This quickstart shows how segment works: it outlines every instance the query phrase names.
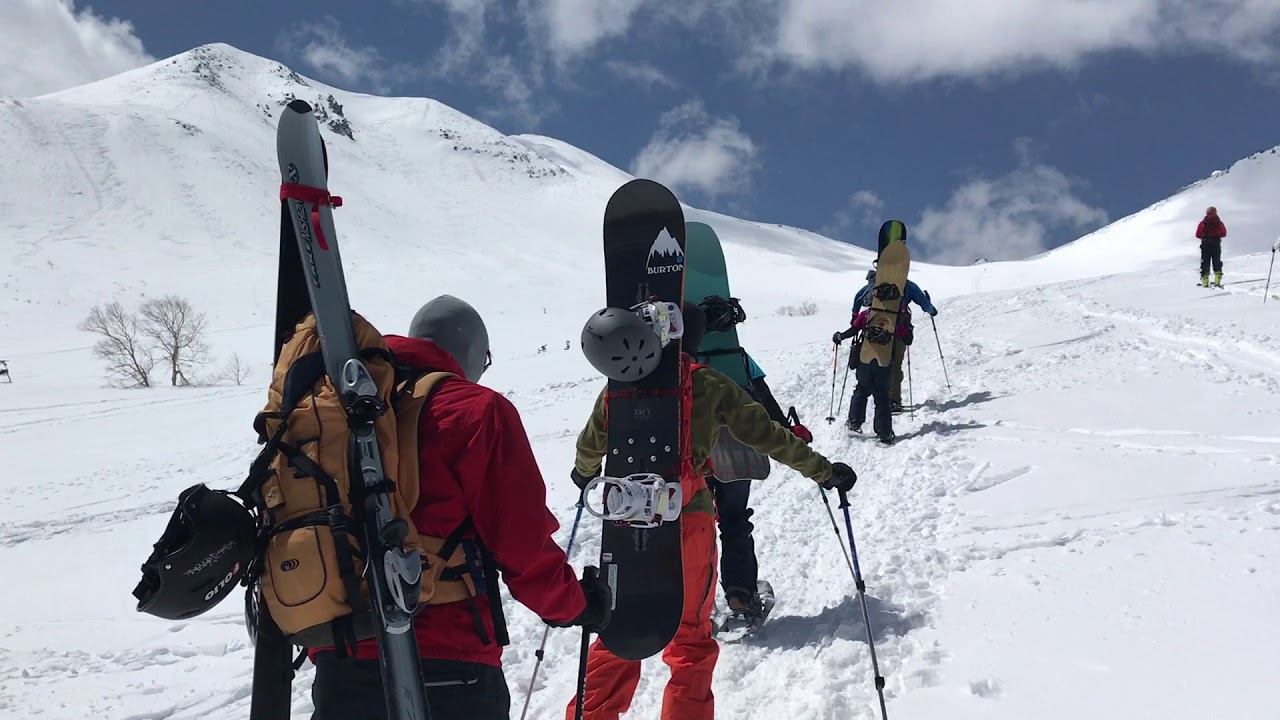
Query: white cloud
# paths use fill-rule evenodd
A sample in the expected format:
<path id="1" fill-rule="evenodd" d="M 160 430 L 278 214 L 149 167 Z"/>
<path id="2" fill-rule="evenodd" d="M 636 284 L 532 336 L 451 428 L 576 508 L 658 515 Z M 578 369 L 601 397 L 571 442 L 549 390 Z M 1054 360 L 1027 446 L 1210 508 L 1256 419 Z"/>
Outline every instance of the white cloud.
<path id="1" fill-rule="evenodd" d="M 354 46 L 348 42 L 338 21 L 330 16 L 325 18 L 304 21 L 280 36 L 278 42 L 288 53 L 298 57 L 308 70 L 317 74 L 321 78 L 351 86 L 366 86 L 380 93 L 388 92 L 393 80 L 404 79 L 413 73 L 404 66 L 395 66 L 387 62 L 375 47 L 369 46 Z"/>
<path id="2" fill-rule="evenodd" d="M 1251 62 L 1263 73 L 1280 66 L 1280 0 L 870 0 L 687 0 L 681 3 L 634 0 L 396 0 L 401 3 L 444 9 L 451 36 L 428 71 L 456 82 L 476 82 L 496 92 L 492 113 L 522 119 L 543 117 L 553 110 L 525 104 L 506 110 L 508 92 L 521 86 L 543 96 L 550 85 L 573 89 L 575 75 L 586 63 L 599 62 L 616 39 L 642 37 L 651 48 L 686 40 L 690 32 L 713 39 L 741 72 L 768 81 L 783 76 L 825 71 L 860 73 L 881 84 L 902 84 L 944 79 L 983 79 L 1048 69 L 1073 70 L 1094 58 L 1119 51 L 1166 55 L 1207 52 Z M 651 88 L 670 85 L 672 79 L 653 66 L 625 64 L 604 56 L 605 67 L 620 79 Z"/>
<path id="3" fill-rule="evenodd" d="M 524 6 L 532 28 L 540 28 L 545 35 L 548 49 L 557 62 L 563 62 L 589 51 L 600 42 L 621 35 L 628 30 L 637 11 L 646 4 L 647 0 L 532 0 Z"/>
<path id="4" fill-rule="evenodd" d="M 536 91 L 541 87 L 539 75 L 521 70 L 519 63 L 510 56 L 497 55 L 485 60 L 479 73 L 473 76 L 473 80 L 497 93 L 500 101 L 483 109 L 483 114 L 492 118 L 510 118 L 529 127 L 535 127 L 549 112 L 550 104 L 540 101 Z"/>
<path id="5" fill-rule="evenodd" d="M 460 70 L 485 50 L 485 36 L 488 25 L 488 15 L 494 6 L 494 0 L 409 0 L 415 3 L 441 7 L 446 11 L 453 34 L 440 53 L 439 62 L 449 70 Z"/>
<path id="6" fill-rule="evenodd" d="M 861 190 L 851 195 L 845 207 L 835 213 L 830 223 L 821 229 L 822 234 L 838 239 L 851 242 L 857 239 L 858 231 L 876 227 L 882 222 L 880 216 L 885 206 L 884 201 L 875 193 L 869 190 Z"/>
<path id="7" fill-rule="evenodd" d="M 1082 182 L 1067 176 L 1056 168 L 1036 161 L 1025 138 L 1014 142 L 1020 164 L 1012 171 L 999 178 L 976 178 L 957 188 L 944 207 L 928 207 L 913 228 L 913 244 L 922 248 L 929 261 L 947 264 L 969 264 L 978 259 L 997 260 L 1021 259 L 1047 250 L 1055 232 L 1066 230 L 1082 233 L 1104 225 L 1109 218 L 1103 209 L 1090 206 L 1076 194 Z"/>
<path id="8" fill-rule="evenodd" d="M 62 90 L 104 78 L 152 62 L 130 23 L 121 19 L 100 17 L 88 9 L 77 11 L 72 0 L 0 0 L 0 95 L 34 96 Z"/>
<path id="9" fill-rule="evenodd" d="M 1092 56 L 1114 51 L 1177 52 L 1196 48 L 1256 62 L 1271 62 L 1280 57 L 1280 3 L 1275 0 L 964 0 L 894 0 L 759 0 L 759 10 L 751 16 L 749 31 L 758 36 L 761 57 L 804 69 L 858 69 L 882 83 L 990 75 L 1051 67 L 1070 69 Z"/>
<path id="10" fill-rule="evenodd" d="M 678 84 L 675 80 L 654 65 L 642 62 L 625 62 L 614 60 L 609 60 L 604 63 L 605 68 L 621 79 L 633 82 L 649 90 L 658 87 L 677 88 Z"/>
<path id="11" fill-rule="evenodd" d="M 751 174 L 756 170 L 757 146 L 732 117 L 716 118 L 709 115 L 700 101 L 689 101 L 663 114 L 659 121 L 659 129 L 632 161 L 631 170 L 633 174 L 662 182 L 678 192 L 682 189 L 697 190 L 710 197 L 741 193 L 749 187 Z"/>

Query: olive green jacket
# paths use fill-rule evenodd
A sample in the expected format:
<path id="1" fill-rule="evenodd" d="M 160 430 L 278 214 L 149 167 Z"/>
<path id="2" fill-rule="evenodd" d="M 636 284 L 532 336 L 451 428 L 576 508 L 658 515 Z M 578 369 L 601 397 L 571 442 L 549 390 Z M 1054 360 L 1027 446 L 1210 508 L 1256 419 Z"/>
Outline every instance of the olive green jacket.
<path id="1" fill-rule="evenodd" d="M 727 428 L 732 436 L 740 442 L 820 483 L 832 476 L 832 464 L 790 431 L 772 420 L 763 406 L 753 400 L 745 390 L 727 376 L 709 367 L 701 367 L 694 370 L 692 378 L 691 448 L 694 469 L 701 475 L 709 471 L 707 459 L 722 427 Z M 591 417 L 577 438 L 575 466 L 578 472 L 587 478 L 599 475 L 603 458 L 607 451 L 607 435 L 605 427 L 604 390 L 596 401 Z M 709 492 L 704 490 L 687 499 L 682 512 L 715 512 Z"/>

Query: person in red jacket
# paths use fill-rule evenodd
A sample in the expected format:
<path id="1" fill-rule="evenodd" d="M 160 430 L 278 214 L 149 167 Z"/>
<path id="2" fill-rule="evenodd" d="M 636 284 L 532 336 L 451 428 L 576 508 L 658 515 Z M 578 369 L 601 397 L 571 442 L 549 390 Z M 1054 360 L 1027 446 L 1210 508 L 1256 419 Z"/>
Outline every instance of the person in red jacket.
<path id="1" fill-rule="evenodd" d="M 484 321 L 469 304 L 446 294 L 427 303 L 412 320 L 408 337 L 385 336 L 398 364 L 420 371 L 449 371 L 459 377 L 442 379 L 432 394 L 420 417 L 420 501 L 410 515 L 422 535 L 445 538 L 459 529 L 484 560 L 485 576 L 477 585 L 477 598 L 425 607 L 413 622 L 423 660 L 423 679 L 432 720 L 508 720 L 510 697 L 500 662 L 506 640 L 496 577 L 499 572 L 513 597 L 553 626 L 580 625 L 597 632 L 608 620 L 611 599 L 605 582 L 579 581 L 553 536 L 559 525 L 546 506 L 546 488 L 517 410 L 499 393 L 475 383 L 492 363 Z M 387 717 L 375 642 L 361 642 L 354 657 L 344 657 L 332 649 L 312 654 L 316 670 L 312 694 L 315 709 L 311 720 L 383 720 Z"/>
<path id="2" fill-rule="evenodd" d="M 1222 240 L 1228 234 L 1225 225 L 1218 215 L 1216 208 L 1211 206 L 1207 208 L 1205 217 L 1199 224 L 1196 230 L 1196 237 L 1200 239 L 1201 259 L 1200 269 L 1201 285 L 1208 287 L 1210 266 L 1212 264 L 1215 275 L 1215 286 L 1222 287 L 1223 266 L 1221 256 Z"/>

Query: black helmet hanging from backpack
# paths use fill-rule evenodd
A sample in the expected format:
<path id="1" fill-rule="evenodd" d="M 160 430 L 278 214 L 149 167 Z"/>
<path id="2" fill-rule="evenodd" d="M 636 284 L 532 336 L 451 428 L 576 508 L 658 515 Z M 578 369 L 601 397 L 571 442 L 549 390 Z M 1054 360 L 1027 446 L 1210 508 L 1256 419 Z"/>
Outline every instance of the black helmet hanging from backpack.
<path id="1" fill-rule="evenodd" d="M 138 601 L 137 610 L 165 619 L 175 620 L 193 617 L 208 611 L 228 595 L 246 574 L 257 548 L 257 524 L 252 514 L 228 493 L 209 489 L 202 483 L 183 491 L 167 526 L 142 569 L 143 576 L 133 592 Z"/>

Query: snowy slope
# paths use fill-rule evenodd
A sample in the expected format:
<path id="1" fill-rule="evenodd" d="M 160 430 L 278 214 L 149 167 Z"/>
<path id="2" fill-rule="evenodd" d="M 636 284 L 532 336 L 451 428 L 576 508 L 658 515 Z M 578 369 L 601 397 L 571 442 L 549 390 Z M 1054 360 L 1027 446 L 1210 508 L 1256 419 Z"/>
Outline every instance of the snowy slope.
<path id="1" fill-rule="evenodd" d="M 0 385 L 0 564 L 10 587 L 0 604 L 0 717 L 135 719 L 246 716 L 252 657 L 235 599 L 194 621 L 172 624 L 137 614 L 129 591 L 178 491 L 198 481 L 225 488 L 239 483 L 254 449 L 250 420 L 263 403 L 278 217 L 273 118 L 288 92 L 327 108 L 334 189 L 347 199 L 337 218 L 353 300 L 374 322 L 399 330 L 426 296 L 449 291 L 477 302 L 491 326 L 497 362 L 485 381 L 515 401 L 532 438 L 565 539 L 577 491 L 565 480 L 574 438 L 601 383 L 575 349 L 582 319 L 599 304 L 598 228 L 606 198 L 629 175 L 568 144 L 539 136 L 507 137 L 433 100 L 376 98 L 333 90 L 227 46 L 211 46 L 89 86 L 41 98 L 0 101 L 0 244 L 9 262 L 0 274 L 0 356 L 10 360 L 16 382 Z M 847 304 L 868 263 L 868 254 L 812 234 L 688 209 L 726 237 L 734 287 L 751 314 L 741 333 L 783 403 L 798 405 L 821 451 L 859 471 L 853 517 L 892 717 L 1076 720 L 1080 717 L 1273 719 L 1280 624 L 1273 617 L 1280 546 L 1280 341 L 1273 304 L 1259 302 L 1268 255 L 1231 256 L 1268 247 L 1280 210 L 1262 199 L 1280 171 L 1263 155 L 1068 247 L 1028 261 L 967 268 L 918 267 L 912 276 L 945 302 L 938 322 L 952 387 L 947 389 L 927 323 L 911 353 L 916 416 L 898 419 L 899 445 L 884 449 L 823 424 L 831 397 L 831 331 L 848 321 Z M 790 471 L 777 470 L 753 492 L 762 571 L 780 594 L 770 631 L 757 641 L 724 647 L 715 678 L 719 718 L 874 718 L 868 647 L 847 569 L 816 489 Z M 215 351 L 252 356 L 259 370 L 247 385 L 139 392 L 105 389 L 75 322 L 97 301 L 179 291 L 211 313 Z M 1208 197 L 1230 226 L 1227 291 L 1195 289 L 1183 244 Z M 532 718 L 559 718 L 575 684 L 577 633 L 555 631 L 532 703 Z M 543 624 L 511 601 L 512 641 L 505 663 L 515 705 L 521 706 Z M 666 670 L 652 660 L 627 719 L 656 717 Z M 820 306 L 814 317 L 778 316 L 775 309 L 810 297 Z M 295 686 L 294 717 L 308 717 L 310 669 Z M 580 566 L 598 555 L 598 535 L 588 528 L 573 561 Z"/>
<path id="2" fill-rule="evenodd" d="M 450 292 L 471 300 L 498 323 L 499 354 L 509 355 L 577 335 L 578 316 L 561 323 L 556 313 L 534 332 L 502 315 L 518 306 L 547 306 L 544 287 L 557 286 L 556 304 L 587 306 L 602 293 L 598 242 L 603 203 L 628 176 L 600 172 L 569 147 L 543 157 L 537 144 L 512 139 L 433 100 L 373 97 L 343 92 L 300 77 L 282 66 L 223 46 L 209 46 L 87 86 L 40 98 L 0 100 L 0 239 L 10 260 L 0 277 L 0 352 L 20 353 L 20 339 L 38 332 L 44 341 L 66 349 L 86 344 L 74 326 L 94 301 L 180 291 L 213 313 L 214 326 L 227 332 L 253 324 L 230 339 L 228 350 L 261 356 L 273 304 L 278 218 L 275 118 L 286 97 L 299 96 L 321 107 L 330 123 L 325 133 L 333 160 L 331 187 L 347 201 L 338 216 L 354 303 L 375 321 L 401 327 L 430 292 Z M 847 295 L 836 273 L 869 263 L 868 252 L 808 236 L 794 241 L 788 231 L 725 218 L 717 225 L 735 255 L 740 234 L 762 267 L 791 262 L 798 256 L 821 252 L 823 260 L 801 271 L 792 287 L 763 288 L 754 294 L 763 312 L 826 290 L 823 301 Z M 162 273 L 149 272 L 162 257 L 173 265 Z M 233 283 L 241 290 L 230 294 L 222 283 Z"/>

